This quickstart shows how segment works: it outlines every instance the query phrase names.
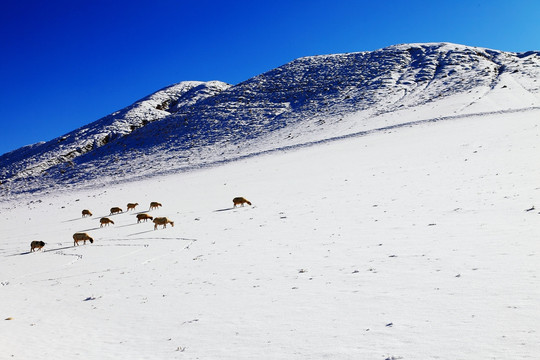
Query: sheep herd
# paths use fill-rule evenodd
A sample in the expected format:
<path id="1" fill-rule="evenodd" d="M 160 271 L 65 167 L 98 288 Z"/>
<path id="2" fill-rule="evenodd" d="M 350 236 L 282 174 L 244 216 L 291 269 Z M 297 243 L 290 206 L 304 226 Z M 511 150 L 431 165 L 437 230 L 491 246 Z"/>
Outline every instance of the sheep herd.
<path id="1" fill-rule="evenodd" d="M 154 226 L 154 230 L 157 230 L 159 224 L 165 228 L 167 224 L 171 224 L 174 228 L 174 222 L 169 219 L 165 217 L 156 217 L 155 219 L 151 216 L 145 213 L 137 214 L 137 223 L 140 223 L 142 221 L 153 220 Z M 78 241 L 84 241 L 84 245 L 88 239 L 93 244 L 93 239 L 86 233 L 77 233 L 73 235 L 74 241 L 74 246 L 78 245 Z M 100 220 L 100 227 L 107 226 L 115 222 L 107 217 L 102 217 Z M 124 212 L 121 207 L 111 207 L 109 215 L 119 214 Z M 149 210 L 157 209 L 163 205 L 158 202 L 151 202 L 150 205 Z M 135 210 L 139 203 L 128 203 L 126 212 L 131 210 Z M 82 212 L 82 217 L 92 216 L 91 210 L 85 209 Z"/>
<path id="2" fill-rule="evenodd" d="M 154 224 L 154 230 L 157 230 L 159 225 L 163 226 L 165 229 L 168 223 L 174 228 L 174 221 L 172 221 L 166 217 L 154 217 L 146 213 L 140 213 L 136 215 L 138 224 L 143 221 L 152 220 Z M 81 240 L 85 245 L 88 240 L 91 244 L 95 240 L 85 232 L 78 232 L 73 235 L 74 242 L 74 246 L 78 246 Z M 251 205 L 251 202 L 242 197 L 234 197 L 233 202 L 234 208 L 238 205 L 244 206 L 244 204 Z M 31 252 L 42 249 L 45 244 L 43 241 L 31 241 Z M 115 222 L 105 216 L 100 219 L 100 227 L 107 226 Z M 162 207 L 162 204 L 158 202 L 151 202 L 148 210 L 154 210 Z M 122 208 L 118 207 L 112 207 L 110 210 L 110 215 L 118 214 L 123 212 Z M 127 203 L 127 211 L 134 210 L 140 204 L 136 203 Z M 85 208 L 82 212 L 82 218 L 89 217 L 93 215 L 91 211 Z"/>

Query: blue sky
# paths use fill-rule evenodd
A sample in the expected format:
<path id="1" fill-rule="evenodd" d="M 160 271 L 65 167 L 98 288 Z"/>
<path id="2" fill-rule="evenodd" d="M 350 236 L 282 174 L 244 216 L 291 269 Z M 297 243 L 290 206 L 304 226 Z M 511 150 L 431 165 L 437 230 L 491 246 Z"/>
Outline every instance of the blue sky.
<path id="1" fill-rule="evenodd" d="M 295 0 L 250 1 L 96 0 L 45 1 L 3 0 L 0 15 L 0 110 L 0 154 L 40 141 L 47 141 L 116 111 L 165 86 L 185 80 L 218 80 L 235 84 L 302 56 L 374 50 L 398 43 L 449 42 L 515 52 L 540 50 L 540 0 L 524 0 L 393 1 Z"/>

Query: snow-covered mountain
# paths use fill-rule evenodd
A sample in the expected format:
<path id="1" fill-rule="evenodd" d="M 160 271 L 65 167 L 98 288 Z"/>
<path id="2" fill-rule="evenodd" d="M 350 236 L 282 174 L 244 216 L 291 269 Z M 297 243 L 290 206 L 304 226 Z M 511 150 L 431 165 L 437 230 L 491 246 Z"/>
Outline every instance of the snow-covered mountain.
<path id="1" fill-rule="evenodd" d="M 11 180 L 24 180 L 15 184 L 21 185 L 31 178 L 40 181 L 51 178 L 54 182 L 62 182 L 58 178 L 46 176 L 50 170 L 64 172 L 66 167 L 74 166 L 73 160 L 85 154 L 90 153 L 105 145 L 131 133 L 136 129 L 144 126 L 151 122 L 160 120 L 170 115 L 170 112 L 179 107 L 189 106 L 206 97 L 211 97 L 230 86 L 220 82 L 202 82 L 188 81 L 167 87 L 138 101 L 132 105 L 85 126 L 50 141 L 28 146 L 2 155 L 0 159 L 1 168 L 0 172 L 4 185 Z M 36 190 L 33 186 L 23 186 L 21 190 Z"/>
<path id="2" fill-rule="evenodd" d="M 148 359 L 293 360 L 355 359 L 536 360 L 540 351 L 540 299 L 539 155 L 540 123 L 539 89 L 539 53 L 513 54 L 449 44 L 399 45 L 375 52 L 302 58 L 233 87 L 219 82 L 183 83 L 162 90 L 117 113 L 49 142 L 24 148 L 2 156 L 3 197 L 0 203 L 0 359 Z M 136 220 L 140 213 L 170 219 L 175 225 L 155 229 L 154 223 Z M 85 231 L 95 241 L 76 245 L 72 235 Z M 244 195 L 252 204 L 234 208 L 232 198 Z M 44 241 L 43 249 L 32 252 L 32 241 Z M 126 210 L 126 203 L 138 203 L 136 210 Z M 162 207 L 149 208 L 152 201 L 162 202 Z M 111 225 L 101 226 L 102 217 L 108 217 Z M 111 214 L 112 206 L 126 211 Z M 94 216 L 81 216 L 85 208 Z"/>
<path id="3" fill-rule="evenodd" d="M 396 45 L 376 51 L 301 58 L 233 86 L 220 82 L 183 82 L 163 89 L 122 110 L 53 140 L 21 148 L 0 157 L 1 195 L 45 190 L 58 186 L 66 187 L 131 179 L 206 165 L 285 147 L 297 146 L 403 124 L 400 114 L 413 107 L 417 115 L 414 121 L 432 120 L 433 109 L 439 109 L 436 120 L 482 112 L 487 108 L 494 112 L 534 108 L 540 106 L 540 52 L 512 53 L 446 43 Z"/>

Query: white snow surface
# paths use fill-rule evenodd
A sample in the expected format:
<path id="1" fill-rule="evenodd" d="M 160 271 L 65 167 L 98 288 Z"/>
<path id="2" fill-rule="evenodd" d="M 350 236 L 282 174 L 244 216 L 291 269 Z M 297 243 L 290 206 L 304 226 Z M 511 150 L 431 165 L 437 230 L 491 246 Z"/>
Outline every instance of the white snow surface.
<path id="1" fill-rule="evenodd" d="M 266 75 L 232 87 L 222 83 L 186 83 L 162 98 L 149 97 L 136 104 L 139 108 L 153 100 L 152 111 L 173 113 L 178 105 L 185 111 L 193 100 L 200 111 L 217 116 L 236 107 L 238 118 L 224 127 L 231 135 L 222 143 L 215 127 L 201 124 L 192 134 L 205 145 L 181 150 L 176 139 L 162 140 L 180 119 L 191 119 L 189 113 L 168 115 L 79 157 L 91 157 L 74 165 L 81 177 L 66 183 L 56 176 L 43 177 L 43 191 L 5 191 L 0 203 L 0 358 L 12 359 L 372 359 L 391 360 L 402 359 L 539 359 L 540 289 L 539 167 L 540 113 L 537 53 L 516 55 L 449 44 L 391 46 L 382 52 L 438 47 L 513 59 L 519 72 L 507 66 L 487 87 L 483 81 L 457 90 L 433 81 L 431 87 L 416 81 L 406 86 L 410 96 L 400 97 L 390 89 L 406 79 L 395 80 L 370 107 L 350 109 L 341 94 L 317 101 L 334 102 L 327 113 L 316 115 L 321 103 L 288 116 L 284 126 L 276 127 L 262 115 L 254 130 L 259 136 L 235 134 L 235 129 L 242 128 L 242 107 L 235 92 L 240 87 L 244 97 L 263 82 L 277 77 Z M 143 213 L 171 218 L 175 225 L 155 230 L 151 222 L 137 223 L 136 214 Z M 265 108 L 260 114 L 284 110 L 286 106 L 258 99 L 244 106 Z M 334 55 L 299 60 L 287 66 L 297 69 L 305 64 L 347 59 Z M 72 234 L 86 231 L 96 241 L 74 246 Z M 22 152 L 57 146 L 51 142 L 22 149 L 3 158 L 23 158 Z M 106 149 L 135 148 L 138 141 L 146 144 L 136 153 L 115 151 L 107 156 Z M 244 195 L 253 205 L 233 208 L 232 198 Z M 47 243 L 41 251 L 30 252 L 30 243 L 37 240 Z M 100 228 L 101 217 L 109 217 L 115 224 Z M 161 202 L 163 207 L 149 211 L 150 201 Z M 147 146 L 148 135 L 164 141 Z M 124 212 L 110 216 L 110 208 L 120 206 Z M 125 211 L 128 203 L 140 203 L 134 211 Z M 93 217 L 81 217 L 82 209 L 92 210 Z M 105 118 L 89 127 L 98 131 Z M 454 84 L 471 80 L 463 75 Z M 87 170 L 99 175 L 83 178 Z M 286 67 L 275 72 L 291 75 Z M 23 175 L 15 184 L 26 184 Z"/>
<path id="2" fill-rule="evenodd" d="M 3 358 L 33 359 L 386 359 L 536 359 L 540 351 L 539 333 L 540 313 L 539 209 L 529 211 L 540 199 L 538 156 L 540 110 L 531 110 L 426 122 L 250 157 L 212 167 L 107 186 L 42 194 L 0 203 L 0 263 L 1 329 L 0 346 Z M 136 212 L 171 218 L 175 226 L 154 230 L 151 222 L 136 223 Z M 78 231 L 88 232 L 96 241 L 73 247 L 72 234 Z M 244 195 L 253 205 L 233 208 L 231 199 Z M 47 242 L 42 251 L 29 252 L 32 240 Z M 100 229 L 99 219 L 107 215 L 115 224 Z M 160 201 L 163 206 L 157 210 L 147 211 L 150 201 Z M 109 208 L 120 205 L 124 213 L 109 216 Z M 125 212 L 128 202 L 140 203 L 135 211 Z M 93 217 L 81 218 L 82 209 L 91 209 Z"/>

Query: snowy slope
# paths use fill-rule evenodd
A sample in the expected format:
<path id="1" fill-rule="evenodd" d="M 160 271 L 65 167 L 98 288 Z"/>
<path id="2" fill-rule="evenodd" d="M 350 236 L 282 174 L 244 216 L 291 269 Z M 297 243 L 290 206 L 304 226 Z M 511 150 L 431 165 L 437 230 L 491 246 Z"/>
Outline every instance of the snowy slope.
<path id="1" fill-rule="evenodd" d="M 540 254 L 538 145 L 540 140 L 539 53 L 512 54 L 451 44 L 407 44 L 372 52 L 302 58 L 235 86 L 218 83 L 183 83 L 163 90 L 119 112 L 50 142 L 26 147 L 1 156 L 2 198 L 0 205 L 0 358 L 15 359 L 316 359 L 492 359 L 538 359 Z M 143 212 L 172 219 L 175 227 L 155 230 L 151 222 L 137 223 L 135 215 Z M 74 247 L 72 234 L 87 231 L 96 241 Z M 253 205 L 233 209 L 232 197 L 245 196 Z M 30 241 L 45 241 L 44 250 L 30 253 Z M 115 224 L 100 228 L 100 217 L 109 217 Z M 128 201 L 140 203 L 135 211 L 125 212 Z M 150 201 L 160 201 L 163 207 L 149 211 Z M 123 208 L 122 214 L 110 215 L 111 206 Z M 82 218 L 82 209 L 90 209 L 94 216 Z"/>
<path id="2" fill-rule="evenodd" d="M 134 179 L 199 167 L 292 146 L 300 146 L 334 137 L 341 137 L 412 122 L 432 120 L 488 112 L 497 113 L 539 108 L 540 104 L 540 54 L 536 52 L 518 54 L 446 43 L 398 45 L 375 51 L 301 58 L 234 86 L 217 82 L 205 83 L 182 83 L 152 95 L 148 99 L 61 138 L 42 144 L 24 148 L 0 157 L 1 190 L 4 198 L 26 192 L 45 191 L 59 187 L 69 188 Z M 406 116 L 411 109 L 416 113 L 414 117 Z"/>
<path id="3" fill-rule="evenodd" d="M 51 141 L 28 146 L 3 155 L 0 159 L 0 176 L 5 180 L 30 178 L 43 175 L 50 169 L 59 166 L 73 166 L 72 160 L 131 133 L 135 130 L 152 122 L 161 120 L 177 109 L 185 106 L 189 106 L 204 98 L 212 96 L 230 86 L 216 81 L 207 83 L 191 81 L 186 81 L 160 90 L 149 96 L 138 101 L 130 106 L 65 135 Z"/>
<path id="4" fill-rule="evenodd" d="M 2 357 L 20 359 L 310 359 L 536 359 L 540 351 L 539 335 L 540 260 L 538 209 L 527 211 L 539 201 L 538 169 L 539 109 L 516 112 L 454 118 L 382 130 L 308 146 L 273 152 L 211 167 L 142 180 L 89 188 L 22 196 L 16 201 L 0 202 L 0 317 Z M 163 207 L 148 213 L 171 218 L 176 226 L 154 231 L 151 223 L 136 223 L 135 213 L 147 211 L 150 201 L 161 201 Z M 95 238 L 94 244 L 73 246 L 72 233 L 85 230 Z M 125 207 L 127 202 L 139 202 L 137 211 L 109 216 L 111 206 Z M 254 206 L 233 209 L 231 198 L 241 195 L 251 200 Z M 42 240 L 47 243 L 42 252 L 29 253 L 31 240 Z M 411 122 L 416 119 L 415 107 L 401 113 L 402 121 Z M 99 218 L 108 215 L 116 224 L 100 229 Z M 93 218 L 81 218 L 81 209 L 93 210 Z"/>

